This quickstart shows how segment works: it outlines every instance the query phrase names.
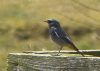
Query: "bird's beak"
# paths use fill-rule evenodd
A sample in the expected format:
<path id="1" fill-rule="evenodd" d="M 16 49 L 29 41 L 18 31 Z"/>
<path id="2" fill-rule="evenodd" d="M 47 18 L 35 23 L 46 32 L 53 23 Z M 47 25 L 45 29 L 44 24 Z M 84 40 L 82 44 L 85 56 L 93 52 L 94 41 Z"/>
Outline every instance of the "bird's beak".
<path id="1" fill-rule="evenodd" d="M 49 22 L 47 20 L 43 22 Z"/>

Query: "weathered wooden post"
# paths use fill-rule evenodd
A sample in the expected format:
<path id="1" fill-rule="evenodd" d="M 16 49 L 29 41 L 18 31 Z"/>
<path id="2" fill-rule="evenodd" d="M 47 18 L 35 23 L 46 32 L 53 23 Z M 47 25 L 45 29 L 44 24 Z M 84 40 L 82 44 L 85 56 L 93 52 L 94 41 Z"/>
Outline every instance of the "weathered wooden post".
<path id="1" fill-rule="evenodd" d="M 100 71 L 100 58 L 98 57 L 89 57 L 75 56 L 77 55 L 73 56 L 75 55 L 71 56 L 64 55 L 58 56 L 53 56 L 47 53 L 54 53 L 52 52 L 34 52 L 32 53 L 10 53 L 8 56 L 8 71 Z"/>

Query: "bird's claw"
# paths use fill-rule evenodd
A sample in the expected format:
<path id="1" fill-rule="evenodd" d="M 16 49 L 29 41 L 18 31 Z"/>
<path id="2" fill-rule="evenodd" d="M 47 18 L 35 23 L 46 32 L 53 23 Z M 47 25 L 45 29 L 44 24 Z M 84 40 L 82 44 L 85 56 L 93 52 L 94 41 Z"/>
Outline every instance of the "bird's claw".
<path id="1" fill-rule="evenodd" d="M 50 54 L 53 56 L 58 56 L 62 55 L 58 53 L 56 54 Z"/>

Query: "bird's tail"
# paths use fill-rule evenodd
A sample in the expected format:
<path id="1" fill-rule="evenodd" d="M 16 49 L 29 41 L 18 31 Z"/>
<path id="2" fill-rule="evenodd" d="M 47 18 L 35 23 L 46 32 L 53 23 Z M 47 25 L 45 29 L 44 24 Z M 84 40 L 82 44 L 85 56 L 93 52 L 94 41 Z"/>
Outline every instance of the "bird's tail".
<path id="1" fill-rule="evenodd" d="M 84 57 L 85 57 L 85 56 L 82 51 L 78 51 L 80 50 L 72 43 L 72 48 L 75 50 Z"/>

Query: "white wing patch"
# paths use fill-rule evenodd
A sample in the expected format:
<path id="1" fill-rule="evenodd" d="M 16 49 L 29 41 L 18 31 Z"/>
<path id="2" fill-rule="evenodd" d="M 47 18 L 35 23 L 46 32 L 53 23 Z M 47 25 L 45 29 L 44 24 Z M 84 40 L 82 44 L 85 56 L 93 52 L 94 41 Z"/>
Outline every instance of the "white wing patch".
<path id="1" fill-rule="evenodd" d="M 57 36 L 58 38 L 59 36 L 57 33 L 57 32 L 54 31 Z"/>
<path id="2" fill-rule="evenodd" d="M 60 37 L 56 31 L 57 29 L 53 27 L 52 28 L 52 29 L 57 37 L 59 38 Z"/>
<path id="3" fill-rule="evenodd" d="M 71 38 L 69 37 L 67 37 L 65 38 L 72 42 Z"/>

